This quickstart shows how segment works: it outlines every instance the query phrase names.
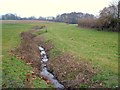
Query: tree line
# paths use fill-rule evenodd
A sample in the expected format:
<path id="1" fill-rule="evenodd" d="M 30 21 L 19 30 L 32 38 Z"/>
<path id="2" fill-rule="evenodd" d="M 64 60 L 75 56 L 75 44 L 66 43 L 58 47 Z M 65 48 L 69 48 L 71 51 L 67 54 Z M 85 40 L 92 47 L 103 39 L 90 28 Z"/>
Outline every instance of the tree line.
<path id="1" fill-rule="evenodd" d="M 9 14 L 2 15 L 0 19 L 3 20 L 48 20 L 45 18 L 40 16 L 39 18 L 34 17 L 36 16 L 26 17 L 22 17 L 15 15 L 17 14 L 7 13 Z"/>
<path id="2" fill-rule="evenodd" d="M 58 15 L 55 17 L 41 17 L 41 16 L 38 18 L 34 17 L 36 16 L 27 17 L 21 18 L 23 17 L 18 16 L 15 14 L 7 13 L 9 14 L 2 15 L 2 20 L 45 20 L 59 22 L 63 22 L 71 24 L 77 24 L 78 23 L 78 19 L 83 18 L 94 18 L 95 16 L 91 14 L 86 13 L 86 14 L 81 12 L 77 13 L 78 12 L 72 12 L 70 13 L 64 13 L 60 15 Z"/>
<path id="3" fill-rule="evenodd" d="M 93 15 L 93 14 L 78 12 L 64 13 L 60 15 L 58 15 L 55 17 L 41 17 L 41 16 L 38 18 L 37 18 L 33 16 L 29 17 L 25 17 L 23 18 L 19 16 L 18 16 L 15 14 L 7 13 L 9 14 L 2 15 L 0 19 L 5 20 L 42 20 L 47 21 L 62 22 L 70 24 L 78 24 L 79 27 L 97 28 L 97 30 L 101 30 L 116 31 L 120 31 L 120 2 L 119 0 L 118 4 L 114 5 L 115 4 L 112 4 L 107 7 L 103 8 L 104 9 L 100 11 L 99 16 L 98 18 Z"/>

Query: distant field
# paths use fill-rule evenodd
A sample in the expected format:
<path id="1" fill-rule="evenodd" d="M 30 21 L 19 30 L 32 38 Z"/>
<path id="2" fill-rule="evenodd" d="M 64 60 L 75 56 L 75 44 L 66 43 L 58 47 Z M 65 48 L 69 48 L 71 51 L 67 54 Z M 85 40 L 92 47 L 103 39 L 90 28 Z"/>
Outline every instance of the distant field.
<path id="1" fill-rule="evenodd" d="M 50 53 L 50 54 L 54 55 L 58 55 L 59 53 L 66 52 L 72 53 L 76 58 L 83 58 L 87 61 L 91 62 L 96 69 L 97 67 L 98 72 L 96 76 L 93 77 L 93 82 L 102 81 L 105 88 L 106 87 L 114 87 L 118 86 L 118 33 L 114 32 L 106 32 L 89 29 L 82 28 L 78 28 L 77 25 L 61 23 L 49 22 L 43 22 L 36 21 L 38 22 L 32 21 L 19 21 L 9 21 L 5 21 L 4 23 L 3 21 L 2 34 L 2 43 L 3 49 L 2 47 L 3 58 L 3 62 L 2 60 L 3 66 L 3 86 L 6 87 L 19 87 L 19 86 L 23 87 L 24 85 L 23 80 L 24 82 L 25 77 L 25 73 L 30 70 L 30 66 L 26 65 L 22 62 L 14 57 L 8 54 L 10 49 L 14 49 L 20 42 L 19 34 L 20 32 L 29 30 L 32 26 L 37 25 L 46 25 L 47 27 L 48 32 L 46 33 L 41 33 L 44 32 L 44 29 L 39 32 L 38 34 L 40 34 L 46 38 L 46 40 L 51 40 L 53 43 L 55 47 Z M 35 87 L 38 87 L 40 85 L 37 83 L 41 83 L 41 81 L 36 80 L 35 85 Z M 42 81 L 43 87 L 47 87 L 43 81 Z M 35 23 L 30 23 L 33 22 Z"/>
<path id="2" fill-rule="evenodd" d="M 45 22 L 50 22 L 48 21 L 35 20 L 3 20 L 2 23 L 5 24 L 21 24 L 19 23 L 24 24 L 33 24 Z"/>

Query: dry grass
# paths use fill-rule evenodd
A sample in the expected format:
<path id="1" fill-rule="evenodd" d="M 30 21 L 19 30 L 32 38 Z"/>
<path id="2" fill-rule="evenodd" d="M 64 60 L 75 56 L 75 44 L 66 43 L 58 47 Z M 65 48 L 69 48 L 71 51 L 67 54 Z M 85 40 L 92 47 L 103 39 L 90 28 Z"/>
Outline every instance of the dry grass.
<path id="1" fill-rule="evenodd" d="M 42 21 L 42 20 L 2 20 L 2 22 L 3 24 L 16 24 L 16 23 L 21 23 L 22 24 L 24 23 L 25 24 L 26 23 L 27 24 L 41 23 L 41 22 L 46 22 L 46 21 Z M 48 21 L 47 22 L 48 22 Z"/>

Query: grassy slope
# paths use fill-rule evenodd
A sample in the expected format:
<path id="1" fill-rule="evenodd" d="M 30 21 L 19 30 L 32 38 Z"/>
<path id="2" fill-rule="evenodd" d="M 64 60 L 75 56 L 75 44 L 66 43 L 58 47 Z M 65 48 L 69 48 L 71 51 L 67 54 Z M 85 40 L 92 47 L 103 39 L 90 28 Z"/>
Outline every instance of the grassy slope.
<path id="1" fill-rule="evenodd" d="M 3 71 L 2 78 L 3 79 L 2 83 L 3 87 L 9 88 L 11 87 L 13 88 L 24 87 L 25 76 L 28 72 L 29 71 L 31 70 L 31 67 L 20 60 L 18 60 L 14 57 L 10 55 L 9 56 L 9 52 L 12 48 L 13 49 L 18 46 L 20 42 L 20 38 L 19 36 L 20 32 L 26 31 L 29 30 L 30 27 L 32 27 L 32 24 L 3 24 L 2 31 L 2 53 L 3 57 L 2 60 L 2 67 Z M 48 85 L 46 85 L 44 81 L 39 79 L 39 80 L 37 79 L 33 81 L 33 87 L 37 87 L 44 88 L 48 87 Z"/>
<path id="2" fill-rule="evenodd" d="M 49 32 L 41 34 L 47 38 L 47 39 L 52 40 L 55 46 L 51 53 L 53 55 L 59 54 L 61 52 L 70 52 L 74 54 L 75 56 L 80 58 L 80 57 L 84 58 L 89 61 L 91 61 L 93 65 L 99 69 L 99 71 L 97 75 L 92 79 L 95 81 L 99 80 L 103 81 L 105 86 L 108 87 L 113 87 L 117 85 L 118 67 L 118 63 L 117 59 L 118 55 L 118 37 L 117 33 L 109 32 L 102 32 L 94 30 L 79 28 L 75 26 L 77 25 L 69 25 L 61 23 L 42 23 L 42 24 L 47 26 Z M 6 75 L 3 78 L 6 84 L 7 80 L 8 82 L 9 77 L 13 76 L 12 73 L 16 74 L 15 75 L 15 77 L 13 77 L 13 81 L 16 76 L 20 76 L 20 72 L 21 72 L 25 73 L 28 69 L 29 71 L 29 66 L 24 65 L 22 62 L 15 59 L 15 63 L 18 62 L 21 64 L 19 65 L 26 68 L 22 68 L 18 71 L 17 69 L 14 69 L 18 67 L 16 66 L 10 66 L 15 64 L 11 62 L 11 56 L 9 56 L 7 51 L 11 48 L 14 48 L 18 43 L 19 38 L 18 37 L 18 33 L 21 31 L 26 30 L 30 27 L 29 25 L 19 24 L 18 26 L 16 25 L 7 25 L 3 26 L 3 55 L 6 55 L 4 56 L 3 57 L 3 70 L 5 67 L 5 70 L 8 68 L 14 68 L 12 72 Z M 13 72 L 17 70 L 17 74 Z M 12 31 L 12 32 L 10 31 L 11 29 Z M 7 72 L 9 72 L 8 71 L 4 71 Z"/>
<path id="3" fill-rule="evenodd" d="M 75 56 L 80 58 L 80 57 L 84 58 L 89 61 L 91 61 L 93 65 L 99 69 L 99 73 L 93 78 L 93 82 L 94 81 L 100 80 L 103 81 L 104 85 L 107 87 L 113 87 L 117 86 L 118 82 L 118 34 L 113 32 L 105 32 L 88 29 L 80 28 L 76 27 L 76 25 L 69 25 L 61 23 L 52 23 L 47 25 L 48 27 L 48 32 L 43 34 L 45 36 L 50 40 L 51 40 L 54 42 L 55 48 L 52 53 L 52 55 L 59 53 L 59 51 L 66 52 L 70 52 L 74 54 Z"/>

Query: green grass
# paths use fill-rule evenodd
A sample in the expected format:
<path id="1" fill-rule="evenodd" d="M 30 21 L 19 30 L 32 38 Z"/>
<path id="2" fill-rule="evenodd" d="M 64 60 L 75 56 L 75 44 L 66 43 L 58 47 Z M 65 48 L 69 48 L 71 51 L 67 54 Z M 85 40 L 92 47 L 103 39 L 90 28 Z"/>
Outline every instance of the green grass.
<path id="1" fill-rule="evenodd" d="M 3 83 L 5 80 L 5 82 L 9 81 L 9 78 L 7 77 L 11 77 L 14 75 L 11 73 L 14 73 L 15 74 L 13 78 L 13 79 L 20 76 L 19 74 L 22 72 L 24 73 L 30 69 L 31 68 L 20 61 L 14 58 L 14 63 L 12 63 L 11 56 L 9 56 L 8 52 L 11 48 L 15 48 L 19 43 L 19 36 L 18 36 L 20 32 L 28 30 L 31 26 L 36 25 L 46 25 L 48 30 L 47 34 L 46 32 L 45 34 L 44 31 L 39 31 L 41 32 L 37 33 L 43 35 L 46 39 L 47 40 L 51 40 L 53 43 L 55 47 L 50 53 L 52 56 L 57 55 L 63 52 L 67 52 L 71 53 L 77 57 L 78 58 L 83 58 L 91 62 L 94 67 L 97 67 L 98 71 L 97 75 L 92 78 L 94 82 L 98 81 L 102 81 L 105 87 L 113 87 L 118 86 L 118 33 L 114 32 L 107 32 L 99 31 L 92 29 L 79 28 L 75 25 L 69 24 L 60 23 L 42 22 L 43 23 L 31 24 L 4 24 L 6 25 L 3 24 L 3 56 L 3 75 L 5 76 L 3 79 Z M 13 72 L 9 72 L 7 75 L 4 75 L 4 73 L 9 71 L 4 71 L 5 70 L 9 69 L 7 68 L 17 71 L 18 74 L 16 74 L 11 70 Z M 24 68 L 18 69 L 19 70 L 15 69 L 19 67 L 13 65 L 17 63 L 18 62 L 21 64 L 18 66 L 23 67 L 24 65 Z M 38 81 L 38 80 L 37 79 L 35 85 L 39 86 Z M 6 83 L 6 87 L 9 87 L 9 85 L 10 84 Z M 23 78 L 22 80 L 24 80 L 23 75 L 22 73 L 23 76 L 20 78 Z M 21 80 L 21 83 L 22 85 L 22 81 Z"/>
<path id="2" fill-rule="evenodd" d="M 92 29 L 79 28 L 75 25 L 60 23 L 51 23 L 51 24 L 46 26 L 48 26 L 48 32 L 46 33 L 41 34 L 46 37 L 46 38 L 54 42 L 55 48 L 51 53 L 53 55 L 57 53 L 59 54 L 61 50 L 61 52 L 70 52 L 74 54 L 77 57 L 81 58 L 81 57 L 91 62 L 92 62 L 93 66 L 98 68 L 98 73 L 93 79 L 94 82 L 98 80 L 98 81 L 102 81 L 105 87 L 113 87 L 118 86 L 118 33 L 114 32 L 107 32 L 99 31 Z"/>
<path id="3" fill-rule="evenodd" d="M 25 64 L 22 60 L 19 60 L 15 58 L 16 57 L 10 55 L 9 52 L 12 49 L 14 49 L 19 45 L 20 41 L 20 35 L 19 37 L 20 32 L 26 31 L 30 29 L 33 25 L 31 24 L 3 24 L 2 27 L 2 84 L 3 88 L 23 88 L 25 83 L 25 79 L 26 73 L 27 75 L 29 71 L 32 70 L 30 66 Z M 45 82 L 45 81 L 38 79 L 40 80 L 34 80 L 33 83 L 33 87 L 38 88 L 38 87 L 43 88 L 48 87 L 48 86 Z M 41 85 L 40 85 L 36 83 L 41 83 Z"/>
<path id="4" fill-rule="evenodd" d="M 46 88 L 48 88 L 52 90 L 53 87 L 51 87 L 53 86 L 48 84 L 47 86 L 45 83 L 46 82 L 40 79 L 41 78 L 36 78 L 33 82 L 34 87 L 37 88 L 41 88 L 42 86 L 43 90 Z"/>

